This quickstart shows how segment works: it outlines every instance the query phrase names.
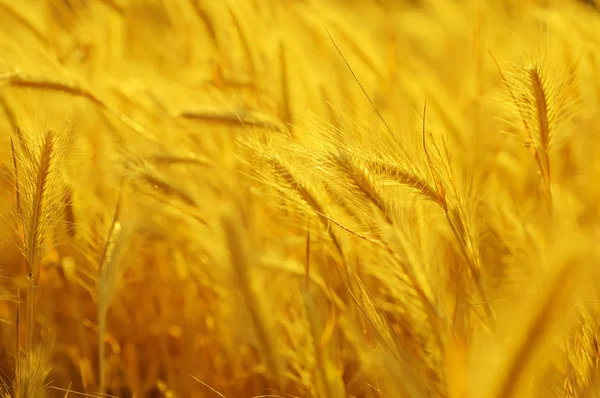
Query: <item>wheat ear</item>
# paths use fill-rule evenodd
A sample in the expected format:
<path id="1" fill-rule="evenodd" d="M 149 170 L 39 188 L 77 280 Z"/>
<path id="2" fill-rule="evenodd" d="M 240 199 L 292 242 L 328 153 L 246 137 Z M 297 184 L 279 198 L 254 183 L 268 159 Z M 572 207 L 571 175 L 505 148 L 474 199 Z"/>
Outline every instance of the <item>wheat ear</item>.
<path id="1" fill-rule="evenodd" d="M 544 181 L 546 198 L 548 201 L 550 208 L 552 208 L 551 178 L 550 170 L 549 151 L 551 136 L 551 122 L 549 118 L 551 117 L 549 106 L 548 92 L 537 66 L 528 68 L 528 72 L 531 83 L 531 87 L 535 103 L 539 133 L 539 144 L 535 148 L 541 173 Z"/>
<path id="2" fill-rule="evenodd" d="M 396 180 L 401 184 L 416 191 L 425 198 L 443 207 L 445 206 L 445 200 L 429 182 L 419 176 L 391 163 L 373 159 L 369 159 L 367 162 L 371 171 Z"/>
<path id="3" fill-rule="evenodd" d="M 35 292 L 38 275 L 39 263 L 41 259 L 47 223 L 49 216 L 49 210 L 48 202 L 50 179 L 53 172 L 56 152 L 55 139 L 53 131 L 49 130 L 46 133 L 38 160 L 36 174 L 34 177 L 33 185 L 31 213 L 23 216 L 29 218 L 24 233 L 26 249 L 26 260 L 28 284 L 27 303 L 27 348 L 30 353 L 33 347 L 34 327 L 34 317 L 36 293 Z"/>
<path id="4" fill-rule="evenodd" d="M 293 189 L 298 193 L 301 200 L 309 206 L 315 213 L 328 232 L 331 239 L 342 259 L 344 258 L 344 254 L 340 240 L 330 227 L 329 222 L 330 219 L 323 207 L 309 188 L 300 182 L 294 175 L 289 168 L 284 165 L 276 156 L 270 156 L 269 160 L 278 175 Z"/>
<path id="5" fill-rule="evenodd" d="M 549 106 L 548 88 L 545 85 L 541 72 L 540 66 L 536 65 L 527 68 L 527 78 L 528 82 L 524 85 L 528 88 L 529 92 L 522 93 L 523 98 L 519 99 L 513 88 L 493 54 L 489 52 L 496 65 L 503 83 L 509 92 L 511 98 L 521 118 L 526 135 L 526 144 L 532 153 L 542 175 L 544 186 L 544 193 L 550 209 L 552 209 L 552 201 L 550 172 L 549 151 L 551 139 L 552 120 L 561 109 L 556 109 L 552 110 Z M 533 123 L 529 120 L 531 113 L 528 96 L 533 96 L 536 119 Z M 534 133 L 534 129 L 537 124 L 537 137 Z"/>
<path id="6" fill-rule="evenodd" d="M 378 208 L 380 209 L 386 220 L 389 224 L 393 224 L 391 209 L 379 192 L 375 184 L 375 180 L 367 168 L 356 165 L 344 151 L 340 150 L 338 155 L 333 156 L 334 161 L 342 173 L 346 175 L 350 179 L 357 189 L 357 191 L 361 193 Z"/>
<path id="7" fill-rule="evenodd" d="M 358 190 L 379 209 L 390 226 L 394 225 L 389 207 L 377 189 L 375 182 L 372 176 L 366 168 L 356 166 L 344 152 L 340 150 L 340 155 L 334 157 L 335 162 L 341 170 L 355 185 Z M 431 301 L 423 290 L 414 272 L 403 259 L 399 257 L 395 251 L 387 242 L 383 242 L 383 246 L 388 251 L 401 267 L 405 275 L 409 278 L 411 286 L 422 303 L 433 327 L 439 324 L 439 317 Z"/>

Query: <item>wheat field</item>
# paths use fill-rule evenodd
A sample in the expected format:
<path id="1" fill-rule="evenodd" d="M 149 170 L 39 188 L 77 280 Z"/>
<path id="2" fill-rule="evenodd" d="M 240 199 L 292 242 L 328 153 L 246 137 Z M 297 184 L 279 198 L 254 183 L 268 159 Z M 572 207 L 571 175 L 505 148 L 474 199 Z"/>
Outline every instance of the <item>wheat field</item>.
<path id="1" fill-rule="evenodd" d="M 591 0 L 0 0 L 0 395 L 4 397 L 225 397 L 414 398 L 600 397 L 600 158 L 600 11 Z"/>

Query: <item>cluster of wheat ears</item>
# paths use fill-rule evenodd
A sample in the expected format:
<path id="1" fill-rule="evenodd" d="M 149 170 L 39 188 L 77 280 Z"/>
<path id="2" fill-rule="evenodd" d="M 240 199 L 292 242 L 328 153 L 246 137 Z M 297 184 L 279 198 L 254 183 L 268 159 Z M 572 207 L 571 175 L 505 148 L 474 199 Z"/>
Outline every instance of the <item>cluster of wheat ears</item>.
<path id="1" fill-rule="evenodd" d="M 0 397 L 394 397 L 502 398 L 507 397 L 600 397 L 600 134 L 600 13 L 591 0 L 0 0 Z"/>

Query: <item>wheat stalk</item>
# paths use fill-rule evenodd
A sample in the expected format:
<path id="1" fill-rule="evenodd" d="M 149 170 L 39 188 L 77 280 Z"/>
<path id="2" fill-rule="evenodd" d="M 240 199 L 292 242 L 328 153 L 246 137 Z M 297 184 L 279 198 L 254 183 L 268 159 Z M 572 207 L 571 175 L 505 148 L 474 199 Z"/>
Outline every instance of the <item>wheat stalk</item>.
<path id="1" fill-rule="evenodd" d="M 124 180 L 119 191 L 119 195 L 116 203 L 113 217 L 108 235 L 106 239 L 105 244 L 99 264 L 98 291 L 99 291 L 98 306 L 98 319 L 99 375 L 99 385 L 100 393 L 104 393 L 106 380 L 105 343 L 106 323 L 106 319 L 110 301 L 116 280 L 117 270 L 116 258 L 118 253 L 114 253 L 121 233 L 120 216 L 124 191 Z"/>
<path id="2" fill-rule="evenodd" d="M 231 263 L 236 279 L 238 288 L 244 300 L 245 305 L 249 312 L 253 330 L 255 331 L 263 358 L 270 375 L 279 386 L 282 382 L 282 374 L 276 352 L 276 345 L 272 331 L 267 324 L 264 312 L 255 291 L 252 287 L 251 267 L 253 266 L 251 258 L 238 227 L 234 221 L 228 217 L 224 216 L 222 220 L 222 226 L 224 230 Z"/>

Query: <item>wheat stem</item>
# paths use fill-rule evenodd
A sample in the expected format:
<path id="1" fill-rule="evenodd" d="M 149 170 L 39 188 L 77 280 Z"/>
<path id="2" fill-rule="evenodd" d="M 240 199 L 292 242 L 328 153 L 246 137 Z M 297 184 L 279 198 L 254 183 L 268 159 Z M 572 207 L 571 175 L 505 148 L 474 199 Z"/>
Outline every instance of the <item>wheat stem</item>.
<path id="1" fill-rule="evenodd" d="M 238 229 L 232 220 L 224 218 L 222 222 L 230 255 L 230 260 L 237 278 L 237 284 L 249 313 L 252 325 L 259 343 L 265 362 L 265 364 L 271 376 L 277 384 L 281 384 L 281 375 L 275 351 L 275 345 L 269 328 L 265 323 L 265 318 L 258 298 L 252 286 L 252 280 L 249 268 L 253 265 L 249 262 L 249 253 L 245 246 Z"/>
<path id="2" fill-rule="evenodd" d="M 99 305 L 98 316 L 99 371 L 100 389 L 100 393 L 104 393 L 106 380 L 105 347 L 106 318 L 108 307 L 109 295 L 107 291 L 107 286 L 108 282 L 106 277 L 110 272 L 109 267 L 114 267 L 113 260 L 113 254 L 121 229 L 121 225 L 119 221 L 121 209 L 124 190 L 124 182 L 122 182 L 117 201 L 115 206 L 115 210 L 108 235 L 106 241 L 99 267 L 99 288 L 100 294 L 98 303 Z"/>

